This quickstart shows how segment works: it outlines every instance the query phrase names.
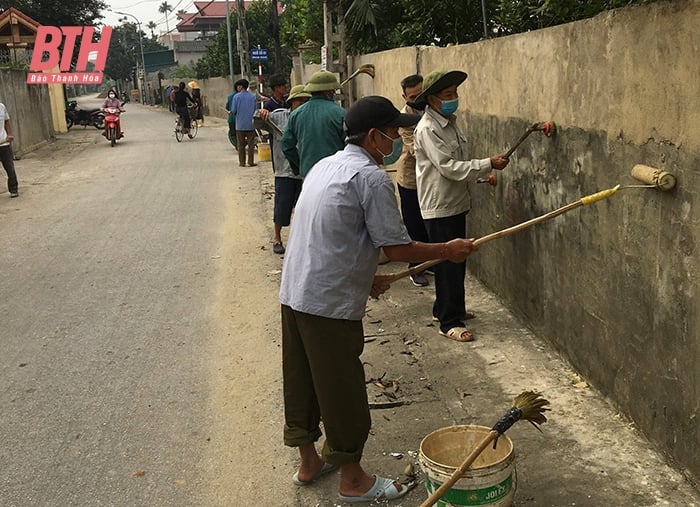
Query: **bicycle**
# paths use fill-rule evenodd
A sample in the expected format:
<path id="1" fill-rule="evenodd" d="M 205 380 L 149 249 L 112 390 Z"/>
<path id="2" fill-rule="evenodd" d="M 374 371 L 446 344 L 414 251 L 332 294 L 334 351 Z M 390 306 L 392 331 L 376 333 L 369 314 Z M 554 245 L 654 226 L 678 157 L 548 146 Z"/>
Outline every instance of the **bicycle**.
<path id="1" fill-rule="evenodd" d="M 175 135 L 177 142 L 181 142 L 185 134 L 191 139 L 193 139 L 196 137 L 198 130 L 198 125 L 196 121 L 190 120 L 190 128 L 188 132 L 184 127 L 182 117 L 178 114 L 176 119 L 175 130 Z"/>

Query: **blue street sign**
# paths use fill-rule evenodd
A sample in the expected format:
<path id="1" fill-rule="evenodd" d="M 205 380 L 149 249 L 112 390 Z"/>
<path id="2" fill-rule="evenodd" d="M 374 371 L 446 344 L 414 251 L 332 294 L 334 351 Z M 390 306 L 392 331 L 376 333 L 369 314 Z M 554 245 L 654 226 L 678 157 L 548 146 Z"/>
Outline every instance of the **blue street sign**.
<path id="1" fill-rule="evenodd" d="M 250 56 L 252 62 L 268 62 L 268 49 L 264 48 L 255 48 L 250 50 Z"/>

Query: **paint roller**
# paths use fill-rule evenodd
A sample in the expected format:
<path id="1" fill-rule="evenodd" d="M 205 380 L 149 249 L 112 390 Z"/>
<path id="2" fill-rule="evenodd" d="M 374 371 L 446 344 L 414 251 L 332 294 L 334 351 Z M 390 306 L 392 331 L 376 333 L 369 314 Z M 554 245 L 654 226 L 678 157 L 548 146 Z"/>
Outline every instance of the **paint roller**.
<path id="1" fill-rule="evenodd" d="M 672 174 L 646 165 L 638 164 L 633 167 L 631 174 L 634 178 L 644 183 L 644 185 L 620 185 L 583 197 L 576 201 L 542 215 L 508 228 L 495 232 L 474 240 L 474 245 L 478 246 L 487 242 L 513 234 L 585 205 L 589 205 L 611 197 L 621 189 L 630 188 L 655 188 L 662 191 L 669 191 L 675 187 L 676 179 Z M 413 267 L 387 276 L 386 282 L 391 283 L 408 276 L 419 273 L 444 261 L 446 259 L 434 259 L 422 263 Z"/>
<path id="2" fill-rule="evenodd" d="M 542 122 L 535 123 L 528 127 L 525 131 L 512 147 L 505 153 L 504 158 L 509 158 L 518 146 L 531 134 L 538 131 L 543 135 L 547 137 L 551 137 L 556 131 L 556 125 L 550 121 Z"/>

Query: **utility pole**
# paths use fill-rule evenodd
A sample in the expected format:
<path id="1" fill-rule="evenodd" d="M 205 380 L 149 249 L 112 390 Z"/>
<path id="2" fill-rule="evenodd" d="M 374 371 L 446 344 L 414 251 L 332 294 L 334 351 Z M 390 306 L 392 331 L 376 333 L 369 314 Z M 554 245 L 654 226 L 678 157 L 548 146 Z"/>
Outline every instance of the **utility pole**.
<path id="1" fill-rule="evenodd" d="M 232 85 L 234 81 L 233 78 L 233 54 L 232 47 L 231 24 L 231 13 L 229 4 L 229 0 L 226 0 L 226 14 L 227 32 L 228 52 L 229 68 L 230 72 L 229 73 Z"/>
<path id="2" fill-rule="evenodd" d="M 146 70 L 144 54 L 142 42 L 142 36 L 141 25 L 139 19 L 135 16 L 129 13 L 112 10 L 114 13 L 126 16 L 133 18 L 136 22 L 137 30 L 137 34 L 139 45 L 141 59 L 141 63 L 142 73 L 140 77 L 141 90 L 140 95 L 141 104 L 145 103 L 146 97 Z M 138 73 L 138 64 L 137 66 L 137 75 Z"/>
<path id="3" fill-rule="evenodd" d="M 244 0 L 237 0 L 237 6 L 238 28 L 237 34 L 238 38 L 239 51 L 241 70 L 241 77 L 246 79 L 250 76 L 249 53 L 249 44 L 248 33 L 245 21 L 245 15 Z"/>

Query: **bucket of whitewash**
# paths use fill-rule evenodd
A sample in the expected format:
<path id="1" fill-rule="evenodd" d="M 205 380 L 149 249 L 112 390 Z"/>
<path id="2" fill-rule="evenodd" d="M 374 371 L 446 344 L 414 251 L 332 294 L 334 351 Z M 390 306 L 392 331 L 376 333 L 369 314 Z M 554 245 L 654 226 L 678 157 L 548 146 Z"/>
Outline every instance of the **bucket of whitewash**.
<path id="1" fill-rule="evenodd" d="M 505 435 L 501 435 L 498 439 L 496 450 L 491 443 L 482 452 L 467 471 L 435 505 L 440 507 L 473 506 L 511 507 L 516 487 L 515 459 L 512 441 Z M 443 428 L 432 432 L 423 439 L 420 445 L 419 462 L 425 474 L 427 492 L 431 494 L 446 482 L 467 457 L 488 434 L 492 429 L 483 426 L 471 425 L 461 425 Z"/>

